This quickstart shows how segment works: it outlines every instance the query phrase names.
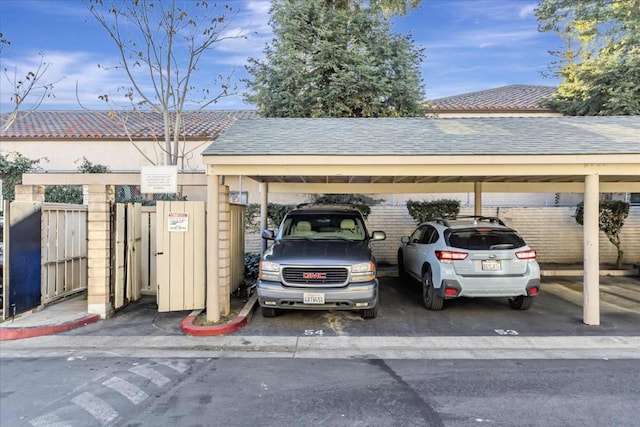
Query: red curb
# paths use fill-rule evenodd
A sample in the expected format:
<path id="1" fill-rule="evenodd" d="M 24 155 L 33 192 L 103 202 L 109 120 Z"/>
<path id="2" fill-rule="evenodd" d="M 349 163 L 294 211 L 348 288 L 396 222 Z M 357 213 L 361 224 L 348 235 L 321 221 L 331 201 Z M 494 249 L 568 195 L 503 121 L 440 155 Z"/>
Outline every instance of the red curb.
<path id="1" fill-rule="evenodd" d="M 13 327 L 8 327 L 0 328 L 0 341 L 21 339 L 54 334 L 77 328 L 95 322 L 101 318 L 98 314 L 93 314 L 84 317 L 78 320 L 63 323 L 56 325 L 43 326 L 21 327 L 11 328 Z"/>
<path id="2" fill-rule="evenodd" d="M 181 330 L 186 334 L 194 336 L 211 336 L 222 335 L 234 332 L 246 326 L 257 301 L 257 298 L 250 298 L 238 317 L 224 324 L 209 326 L 198 326 L 193 323 L 203 310 L 195 310 L 181 322 Z"/>

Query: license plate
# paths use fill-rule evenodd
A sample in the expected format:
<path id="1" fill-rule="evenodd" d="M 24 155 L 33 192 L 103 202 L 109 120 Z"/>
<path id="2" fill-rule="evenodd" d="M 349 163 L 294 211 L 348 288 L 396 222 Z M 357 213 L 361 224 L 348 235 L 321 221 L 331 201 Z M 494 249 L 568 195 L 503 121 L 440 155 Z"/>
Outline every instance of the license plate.
<path id="1" fill-rule="evenodd" d="M 303 303 L 306 304 L 324 304 L 325 302 L 324 294 L 322 293 L 304 293 L 303 296 Z"/>
<path id="2" fill-rule="evenodd" d="M 501 269 L 501 261 L 499 260 L 482 260 L 482 270 L 485 271 L 500 271 Z"/>

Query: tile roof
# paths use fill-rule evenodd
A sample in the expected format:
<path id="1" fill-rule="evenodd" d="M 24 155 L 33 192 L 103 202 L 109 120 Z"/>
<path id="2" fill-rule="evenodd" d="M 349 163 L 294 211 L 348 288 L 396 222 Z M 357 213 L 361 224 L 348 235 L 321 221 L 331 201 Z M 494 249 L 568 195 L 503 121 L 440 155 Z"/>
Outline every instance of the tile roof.
<path id="1" fill-rule="evenodd" d="M 429 109 L 435 112 L 449 112 L 458 111 L 462 112 L 479 111 L 533 111 L 537 112 L 544 111 L 552 111 L 550 108 L 543 105 L 544 101 L 550 99 L 553 94 L 557 91 L 557 87 L 551 86 L 527 85 L 510 85 L 491 89 L 452 96 L 431 100 L 432 107 Z"/>
<path id="2" fill-rule="evenodd" d="M 239 120 L 203 151 L 202 155 L 337 155 L 368 155 L 391 156 L 434 155 L 489 155 L 640 154 L 640 116 L 597 116 L 593 117 L 490 117 L 468 118 L 346 118 L 329 119 L 264 118 L 252 120 Z"/>
<path id="3" fill-rule="evenodd" d="M 21 114 L 8 130 L 0 134 L 0 139 L 41 139 L 45 140 L 74 139 L 124 139 L 128 138 L 124 123 L 133 139 L 150 139 L 164 134 L 162 115 L 158 113 L 123 111 L 114 112 L 104 111 L 62 111 L 35 111 Z M 186 112 L 184 116 L 186 139 L 213 139 L 237 119 L 250 119 L 258 117 L 257 111 L 248 110 L 203 110 Z M 1 114 L 3 120 L 9 114 Z"/>

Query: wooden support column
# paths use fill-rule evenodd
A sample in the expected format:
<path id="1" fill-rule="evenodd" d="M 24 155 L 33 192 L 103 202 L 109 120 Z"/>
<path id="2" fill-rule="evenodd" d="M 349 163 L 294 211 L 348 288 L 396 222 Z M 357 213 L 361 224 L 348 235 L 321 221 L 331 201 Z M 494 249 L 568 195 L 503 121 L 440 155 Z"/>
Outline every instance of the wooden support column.
<path id="1" fill-rule="evenodd" d="M 474 182 L 474 215 L 479 216 L 483 215 L 482 214 L 482 183 L 480 182 Z"/>
<path id="2" fill-rule="evenodd" d="M 599 175 L 587 175 L 585 179 L 583 228 L 584 250 L 583 266 L 584 270 L 583 295 L 583 322 L 588 325 L 600 325 L 599 286 L 599 272 L 600 268 L 599 255 Z"/>
<path id="3" fill-rule="evenodd" d="M 87 309 L 89 314 L 97 314 L 103 319 L 111 317 L 114 312 L 111 296 L 110 270 L 111 264 L 111 207 L 114 201 L 114 185 L 88 185 L 88 243 L 88 276 L 87 295 L 88 305 Z"/>
<path id="4" fill-rule="evenodd" d="M 260 232 L 264 231 L 267 227 L 267 219 L 268 197 L 268 183 L 264 182 L 259 183 L 259 190 L 261 194 L 261 200 L 260 223 Z M 267 249 L 267 242 L 265 239 L 261 239 L 261 257 Z"/>
<path id="5" fill-rule="evenodd" d="M 206 294 L 206 320 L 209 322 L 218 322 L 220 318 L 219 292 L 220 294 L 219 277 L 219 187 L 220 176 L 216 174 L 209 174 L 207 190 L 208 195 L 207 199 L 208 203 L 207 210 L 207 285 Z"/>

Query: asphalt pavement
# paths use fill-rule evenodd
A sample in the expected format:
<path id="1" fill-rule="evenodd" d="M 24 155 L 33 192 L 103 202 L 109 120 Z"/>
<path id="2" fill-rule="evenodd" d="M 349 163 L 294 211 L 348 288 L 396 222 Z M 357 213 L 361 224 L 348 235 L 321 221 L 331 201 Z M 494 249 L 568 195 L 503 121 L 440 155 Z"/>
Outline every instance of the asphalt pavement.
<path id="1" fill-rule="evenodd" d="M 101 320 L 86 313 L 86 300 L 80 296 L 49 306 L 42 310 L 0 324 L 1 339 L 0 357 L 20 357 L 88 351 L 121 355 L 182 355 L 186 353 L 219 357 L 257 354 L 275 357 L 318 357 L 453 358 L 630 358 L 640 359 L 640 277 L 601 277 L 601 325 L 589 326 L 582 323 L 582 277 L 543 277 L 541 291 L 532 309 L 524 311 L 511 310 L 505 298 L 461 299 L 446 301 L 442 311 L 428 311 L 421 305 L 419 285 L 402 283 L 395 277 L 388 276 L 380 279 L 380 312 L 376 319 L 363 319 L 354 311 L 285 311 L 275 318 L 262 318 L 254 297 L 241 301 L 244 305 L 239 315 L 227 323 L 211 326 L 194 326 L 196 311 L 158 313 L 154 296 L 146 296 L 116 312 L 111 319 Z"/>

